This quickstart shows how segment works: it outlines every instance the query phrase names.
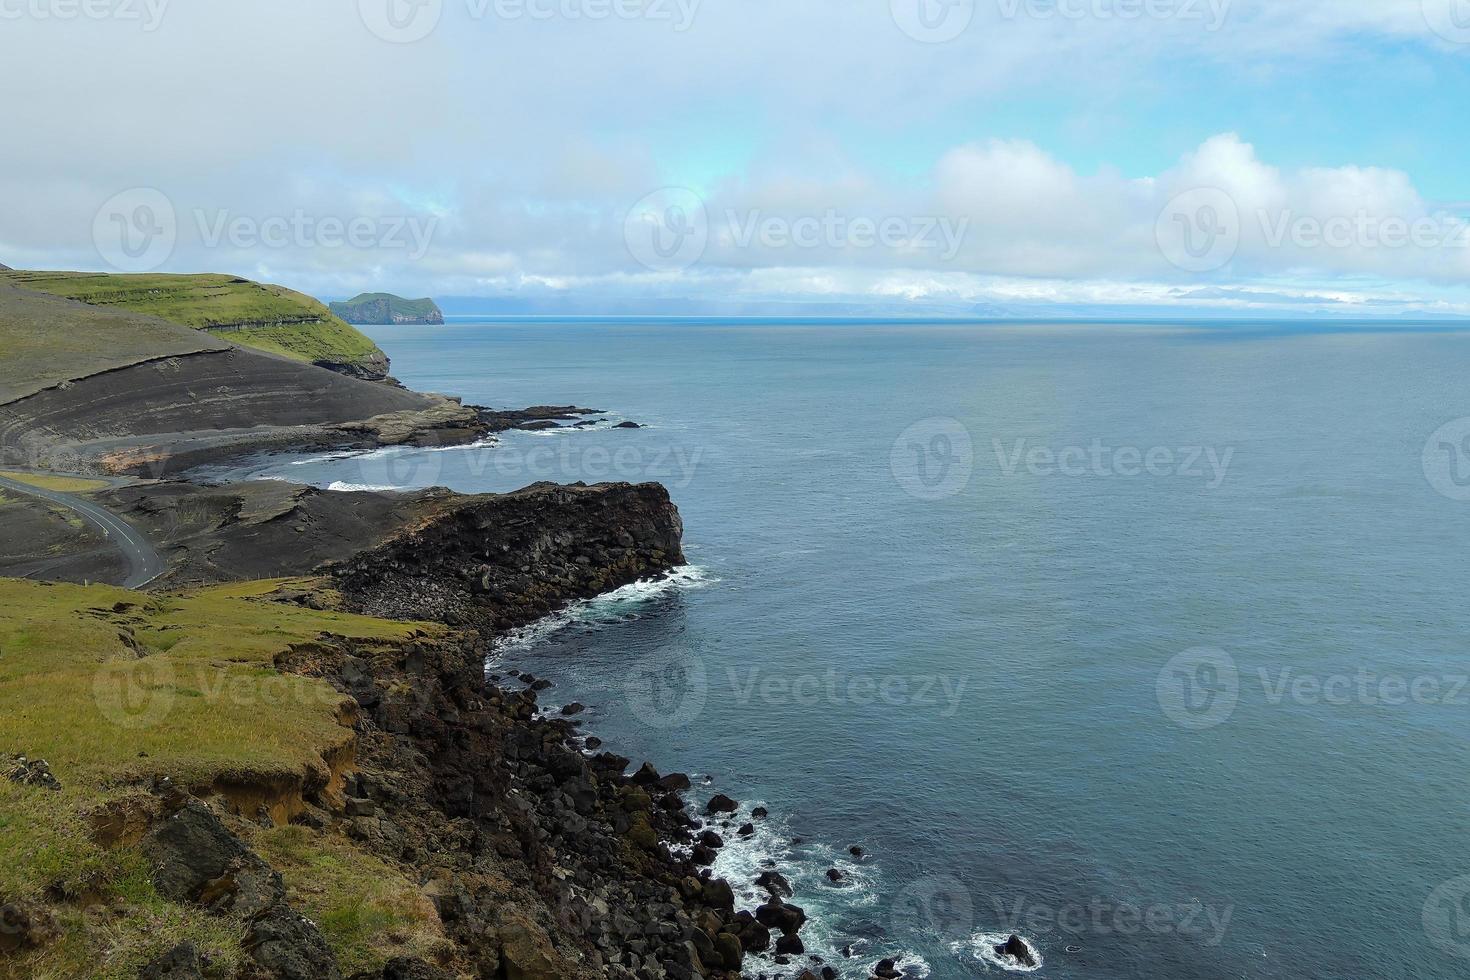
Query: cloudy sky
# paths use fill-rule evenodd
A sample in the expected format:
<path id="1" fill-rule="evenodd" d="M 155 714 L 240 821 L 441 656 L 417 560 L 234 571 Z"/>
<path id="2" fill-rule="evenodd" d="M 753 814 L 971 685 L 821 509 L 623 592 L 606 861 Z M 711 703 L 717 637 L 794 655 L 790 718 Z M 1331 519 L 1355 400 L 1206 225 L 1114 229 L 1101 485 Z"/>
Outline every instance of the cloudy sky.
<path id="1" fill-rule="evenodd" d="M 335 299 L 365 289 L 476 299 L 483 310 L 729 312 L 800 308 L 898 314 L 1021 314 L 1106 311 L 1248 315 L 1470 315 L 1470 0 L 261 0 L 229 5 L 198 0 L 0 0 L 0 39 L 9 96 L 0 104 L 0 261 L 15 267 L 237 272 Z"/>

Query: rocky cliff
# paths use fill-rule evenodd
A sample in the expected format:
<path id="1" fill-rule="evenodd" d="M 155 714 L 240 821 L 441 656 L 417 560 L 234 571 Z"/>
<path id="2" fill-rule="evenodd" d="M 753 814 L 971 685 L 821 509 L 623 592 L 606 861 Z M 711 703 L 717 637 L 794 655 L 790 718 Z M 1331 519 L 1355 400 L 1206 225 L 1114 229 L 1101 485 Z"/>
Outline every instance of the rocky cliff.
<path id="1" fill-rule="evenodd" d="M 387 293 L 364 293 L 344 302 L 335 302 L 330 304 L 331 311 L 350 324 L 373 325 L 414 324 L 444 324 L 443 313 L 432 299 L 426 298 L 410 300 Z"/>

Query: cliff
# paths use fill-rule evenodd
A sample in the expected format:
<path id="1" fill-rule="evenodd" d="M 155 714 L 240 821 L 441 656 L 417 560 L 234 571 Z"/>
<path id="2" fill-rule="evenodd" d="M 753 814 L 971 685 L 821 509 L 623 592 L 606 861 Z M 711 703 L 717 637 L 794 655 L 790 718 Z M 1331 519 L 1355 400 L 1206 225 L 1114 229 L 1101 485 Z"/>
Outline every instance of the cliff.
<path id="1" fill-rule="evenodd" d="M 350 324 L 377 325 L 406 324 L 444 324 L 443 313 L 431 298 L 410 300 L 386 293 L 365 293 L 344 302 L 335 302 L 329 305 L 332 312 Z"/>
<path id="2" fill-rule="evenodd" d="M 701 822 L 681 798 L 689 779 L 644 768 L 628 776 L 629 760 L 602 752 L 566 718 L 538 719 L 540 683 L 530 676 L 487 685 L 482 667 L 491 635 L 564 603 L 679 562 L 679 516 L 660 487 L 535 487 L 518 494 L 465 500 L 341 565 L 331 579 L 267 580 L 154 598 L 103 587 L 49 586 L 0 579 L 0 628 L 30 638 L 13 653 L 13 683 L 0 686 L 0 735 L 12 755 L 0 761 L 0 797 L 11 829 L 0 844 L 0 974 L 19 976 L 443 979 L 466 975 L 527 980 L 738 977 L 745 950 L 769 944 L 769 931 L 749 912 L 737 914 L 732 888 L 683 856 Z M 436 608 L 465 610 L 460 627 L 389 620 L 346 610 L 405 604 L 404 588 Z M 514 586 L 531 600 L 502 596 L 500 585 Z M 445 554 L 415 558 L 427 546 Z"/>

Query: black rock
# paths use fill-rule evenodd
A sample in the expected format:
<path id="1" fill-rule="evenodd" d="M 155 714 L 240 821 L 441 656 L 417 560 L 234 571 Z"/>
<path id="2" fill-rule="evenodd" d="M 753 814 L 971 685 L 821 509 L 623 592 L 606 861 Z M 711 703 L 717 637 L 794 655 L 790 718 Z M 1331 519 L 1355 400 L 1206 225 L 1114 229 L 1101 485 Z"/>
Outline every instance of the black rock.
<path id="1" fill-rule="evenodd" d="M 779 955 L 799 955 L 805 952 L 804 944 L 798 935 L 794 934 L 780 936 L 775 945 L 775 952 Z"/>
<path id="2" fill-rule="evenodd" d="M 898 970 L 894 959 L 889 958 L 882 960 L 873 967 L 873 976 L 887 980 L 901 980 L 903 974 Z"/>
<path id="3" fill-rule="evenodd" d="M 826 876 L 831 882 L 836 883 L 841 882 L 845 876 L 841 871 L 833 867 L 826 872 Z"/>
<path id="4" fill-rule="evenodd" d="M 203 970 L 204 965 L 195 946 L 190 942 L 184 942 L 141 968 L 139 972 L 139 980 L 203 980 L 204 976 Z"/>
<path id="5" fill-rule="evenodd" d="M 243 945 L 255 962 L 266 971 L 266 975 L 281 980 L 338 980 L 341 976 L 336 960 L 323 937 L 313 924 L 283 904 L 279 904 L 252 920 Z"/>
<path id="6" fill-rule="evenodd" d="M 1032 967 L 1036 965 L 1035 957 L 1027 944 L 1018 935 L 1012 934 L 1004 943 L 993 947 L 999 957 L 1011 959 L 1023 966 Z"/>
<path id="7" fill-rule="evenodd" d="M 792 886 L 778 871 L 770 870 L 762 872 L 756 879 L 756 885 L 762 888 L 770 895 L 780 897 L 791 897 L 794 893 Z"/>
<path id="8" fill-rule="evenodd" d="M 772 895 L 767 903 L 757 908 L 755 915 L 758 921 L 770 928 L 777 928 L 789 935 L 797 932 L 805 924 L 806 918 L 803 908 L 783 902 L 780 896 Z"/>
<path id="9" fill-rule="evenodd" d="M 861 858 L 865 853 L 862 847 L 855 845 L 848 848 L 850 854 L 855 857 Z"/>
<path id="10" fill-rule="evenodd" d="M 738 802 L 723 794 L 716 794 L 709 802 L 707 806 L 707 812 L 711 814 L 720 813 L 735 813 L 738 809 Z"/>
<path id="11" fill-rule="evenodd" d="M 741 836 L 750 836 L 754 834 L 754 827 L 752 823 L 747 822 L 739 827 L 736 833 Z"/>
<path id="12" fill-rule="evenodd" d="M 562 716 L 570 716 L 580 714 L 586 710 L 585 705 L 578 702 L 574 702 L 564 706 L 561 710 Z"/>
<path id="13" fill-rule="evenodd" d="M 197 801 L 191 801 L 143 840 L 142 849 L 153 869 L 153 881 L 160 894 L 176 901 L 201 903 L 215 910 L 235 910 L 244 915 L 252 915 L 283 901 L 286 893 L 281 876 L 231 833 L 207 806 Z"/>
<path id="14" fill-rule="evenodd" d="M 768 815 L 768 811 L 766 807 L 762 806 L 757 806 L 752 810 L 751 815 L 753 819 L 765 819 Z"/>
<path id="15" fill-rule="evenodd" d="M 630 421 L 624 421 L 613 427 L 620 429 L 639 429 L 643 427 L 640 424 Z"/>

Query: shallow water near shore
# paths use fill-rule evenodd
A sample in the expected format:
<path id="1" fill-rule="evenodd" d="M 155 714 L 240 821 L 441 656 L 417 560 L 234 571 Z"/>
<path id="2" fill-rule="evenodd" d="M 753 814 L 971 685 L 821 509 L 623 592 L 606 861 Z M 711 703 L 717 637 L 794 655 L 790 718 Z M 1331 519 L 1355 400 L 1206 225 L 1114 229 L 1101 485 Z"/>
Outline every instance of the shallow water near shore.
<path id="1" fill-rule="evenodd" d="M 496 407 L 576 403 L 610 412 L 590 430 L 507 434 L 495 445 L 271 462 L 262 473 L 327 486 L 448 486 L 461 491 L 506 491 L 540 479 L 663 481 L 684 515 L 689 566 L 670 584 L 624 590 L 506 640 L 498 659 L 556 682 L 543 701 L 588 703 L 585 726 L 622 754 L 714 778 L 713 790 L 771 810 L 752 839 L 720 856 L 739 894 L 770 859 L 790 878 L 813 921 L 802 938 L 845 976 L 862 977 L 879 957 L 904 954 L 911 973 L 943 980 L 1001 973 L 986 949 L 1018 931 L 1043 955 L 1040 978 L 1462 977 L 1470 970 L 1468 830 L 1470 825 L 1467 563 L 1470 429 L 1440 428 L 1470 413 L 1470 334 L 1439 330 L 1254 325 L 951 325 L 601 322 L 456 322 L 440 327 L 369 328 L 405 384 Z"/>

